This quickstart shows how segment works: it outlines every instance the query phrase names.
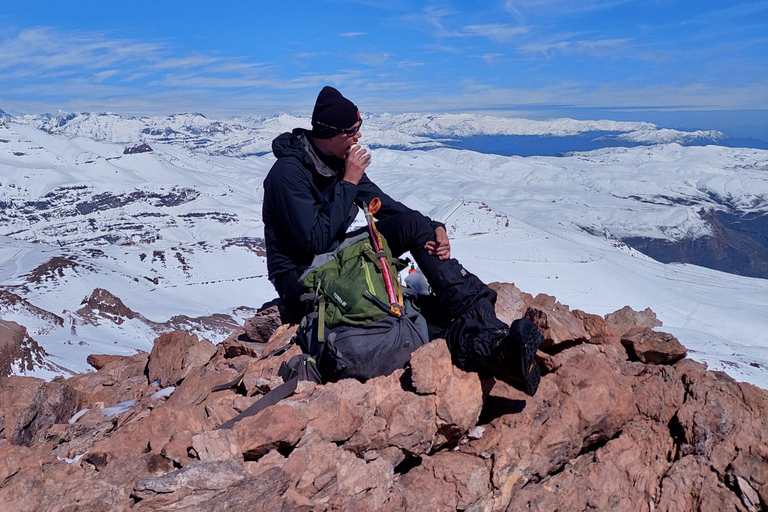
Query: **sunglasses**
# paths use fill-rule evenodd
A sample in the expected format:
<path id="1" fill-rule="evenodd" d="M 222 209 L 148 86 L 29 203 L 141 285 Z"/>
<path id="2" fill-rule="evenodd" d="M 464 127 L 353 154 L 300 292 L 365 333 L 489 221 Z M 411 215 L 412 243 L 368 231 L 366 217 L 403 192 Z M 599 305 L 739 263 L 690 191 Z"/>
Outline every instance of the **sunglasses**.
<path id="1" fill-rule="evenodd" d="M 351 128 L 341 128 L 326 124 L 319 121 L 314 121 L 315 124 L 338 131 L 347 135 L 348 136 L 352 136 L 359 132 L 362 125 L 362 118 L 359 125 L 355 127 Z"/>

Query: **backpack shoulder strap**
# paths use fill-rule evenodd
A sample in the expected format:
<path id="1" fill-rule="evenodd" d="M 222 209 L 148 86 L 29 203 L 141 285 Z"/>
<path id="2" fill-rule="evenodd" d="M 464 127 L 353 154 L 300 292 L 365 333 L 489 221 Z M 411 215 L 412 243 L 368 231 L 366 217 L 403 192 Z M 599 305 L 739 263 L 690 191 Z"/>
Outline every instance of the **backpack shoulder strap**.
<path id="1" fill-rule="evenodd" d="M 231 429 L 236 423 L 244 418 L 258 414 L 268 406 L 277 404 L 281 400 L 289 396 L 294 393 L 300 379 L 297 374 L 295 377 L 272 390 L 266 394 L 249 407 L 233 418 L 219 426 L 217 429 Z"/>
<path id="2" fill-rule="evenodd" d="M 279 371 L 279 375 L 286 381 L 263 396 L 249 407 L 233 418 L 219 426 L 217 429 L 228 429 L 233 427 L 236 423 L 244 418 L 256 415 L 269 406 L 274 405 L 293 394 L 297 387 L 299 381 L 304 380 L 311 381 L 321 384 L 321 379 L 314 359 L 305 354 L 300 354 L 292 358 L 287 364 L 283 362 Z"/>

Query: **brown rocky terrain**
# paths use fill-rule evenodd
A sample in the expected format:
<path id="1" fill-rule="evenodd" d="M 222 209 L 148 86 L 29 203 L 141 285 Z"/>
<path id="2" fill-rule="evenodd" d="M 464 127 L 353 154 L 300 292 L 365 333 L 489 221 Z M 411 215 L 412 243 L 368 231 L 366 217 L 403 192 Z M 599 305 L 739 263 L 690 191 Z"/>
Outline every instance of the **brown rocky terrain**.
<path id="1" fill-rule="evenodd" d="M 97 371 L 51 381 L 15 376 L 0 379 L 0 446 L 5 455 L 0 467 L 0 511 L 119 511 L 124 510 L 225 511 L 441 511 L 600 510 L 623 511 L 760 511 L 768 508 L 768 391 L 732 379 L 685 358 L 685 349 L 673 336 L 652 329 L 660 324 L 652 311 L 621 310 L 605 317 L 572 310 L 546 295 L 530 296 L 512 285 L 496 283 L 498 315 L 507 321 L 524 315 L 534 320 L 547 339 L 539 354 L 544 374 L 535 398 L 499 382 L 487 381 L 453 367 L 445 342 L 439 339 L 415 351 L 407 368 L 367 382 L 347 380 L 329 384 L 300 383 L 295 394 L 228 429 L 216 429 L 283 381 L 276 375 L 280 364 L 299 352 L 296 346 L 277 356 L 264 357 L 292 337 L 295 327 L 277 325 L 274 308 L 263 311 L 219 346 L 178 330 L 158 337 L 151 352 L 128 357 L 92 355 L 88 360 Z"/>

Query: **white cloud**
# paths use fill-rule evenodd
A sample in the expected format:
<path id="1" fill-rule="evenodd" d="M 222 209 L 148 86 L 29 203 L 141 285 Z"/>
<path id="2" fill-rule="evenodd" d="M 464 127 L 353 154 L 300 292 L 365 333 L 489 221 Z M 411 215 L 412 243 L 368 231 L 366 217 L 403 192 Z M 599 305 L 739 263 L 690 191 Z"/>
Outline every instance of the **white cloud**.
<path id="1" fill-rule="evenodd" d="M 507 41 L 517 36 L 527 33 L 530 30 L 526 26 L 502 24 L 500 23 L 493 23 L 489 24 L 477 24 L 464 26 L 461 33 L 470 36 L 480 36 L 488 38 L 492 40 L 502 42 Z"/>
<path id="2" fill-rule="evenodd" d="M 489 65 L 495 65 L 501 58 L 505 57 L 505 54 L 501 53 L 485 53 L 485 54 L 478 56 Z"/>
<path id="3" fill-rule="evenodd" d="M 353 38 L 358 37 L 366 35 L 366 32 L 347 32 L 338 34 L 340 36 L 338 37 Z"/>
<path id="4" fill-rule="evenodd" d="M 575 40 L 560 40 L 528 43 L 521 46 L 517 49 L 523 53 L 540 53 L 549 58 L 558 53 L 599 55 L 603 56 L 622 52 L 631 39 L 626 38 L 622 39 Z"/>
<path id="5" fill-rule="evenodd" d="M 100 82 L 101 82 L 112 76 L 113 76 L 119 73 L 119 70 L 115 69 L 110 69 L 112 70 L 107 70 L 95 73 L 94 76 L 95 81 Z"/>
<path id="6" fill-rule="evenodd" d="M 609 9 L 627 3 L 639 2 L 643 0 L 505 0 L 504 8 L 519 21 L 523 21 L 528 13 L 533 13 L 538 16 L 553 16 L 566 15 L 578 12 L 585 12 Z"/>
<path id="7" fill-rule="evenodd" d="M 390 59 L 391 55 L 388 53 L 381 53 L 360 53 L 354 56 L 354 60 L 358 62 L 367 66 L 375 67 L 379 67 L 385 65 Z"/>

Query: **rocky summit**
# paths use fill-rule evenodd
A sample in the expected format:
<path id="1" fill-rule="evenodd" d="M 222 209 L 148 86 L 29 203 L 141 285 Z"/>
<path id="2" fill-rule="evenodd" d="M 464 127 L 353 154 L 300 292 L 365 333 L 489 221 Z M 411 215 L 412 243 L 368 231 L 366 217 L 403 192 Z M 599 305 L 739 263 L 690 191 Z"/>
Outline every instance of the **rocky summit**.
<path id="1" fill-rule="evenodd" d="M 88 361 L 97 371 L 49 381 L 19 376 L 2 377 L 0 389 L 0 509 L 19 511 L 332 511 L 552 511 L 556 510 L 665 511 L 760 511 L 768 508 L 768 392 L 686 359 L 686 349 L 672 336 L 654 329 L 660 325 L 651 309 L 638 312 L 627 307 L 604 317 L 569 308 L 546 294 L 534 297 L 509 284 L 495 283 L 498 315 L 507 321 L 524 316 L 532 318 L 546 338 L 538 355 L 544 376 L 534 398 L 500 382 L 484 381 L 453 366 L 444 340 L 436 340 L 414 352 L 406 369 L 365 382 L 347 380 L 321 385 L 302 381 L 293 395 L 225 429 L 219 428 L 283 382 L 276 374 L 281 364 L 300 352 L 296 345 L 279 355 L 270 355 L 292 337 L 296 326 L 279 325 L 275 308 L 263 310 L 218 346 L 180 330 L 159 335 L 151 352 L 128 356 L 91 356 Z"/>

